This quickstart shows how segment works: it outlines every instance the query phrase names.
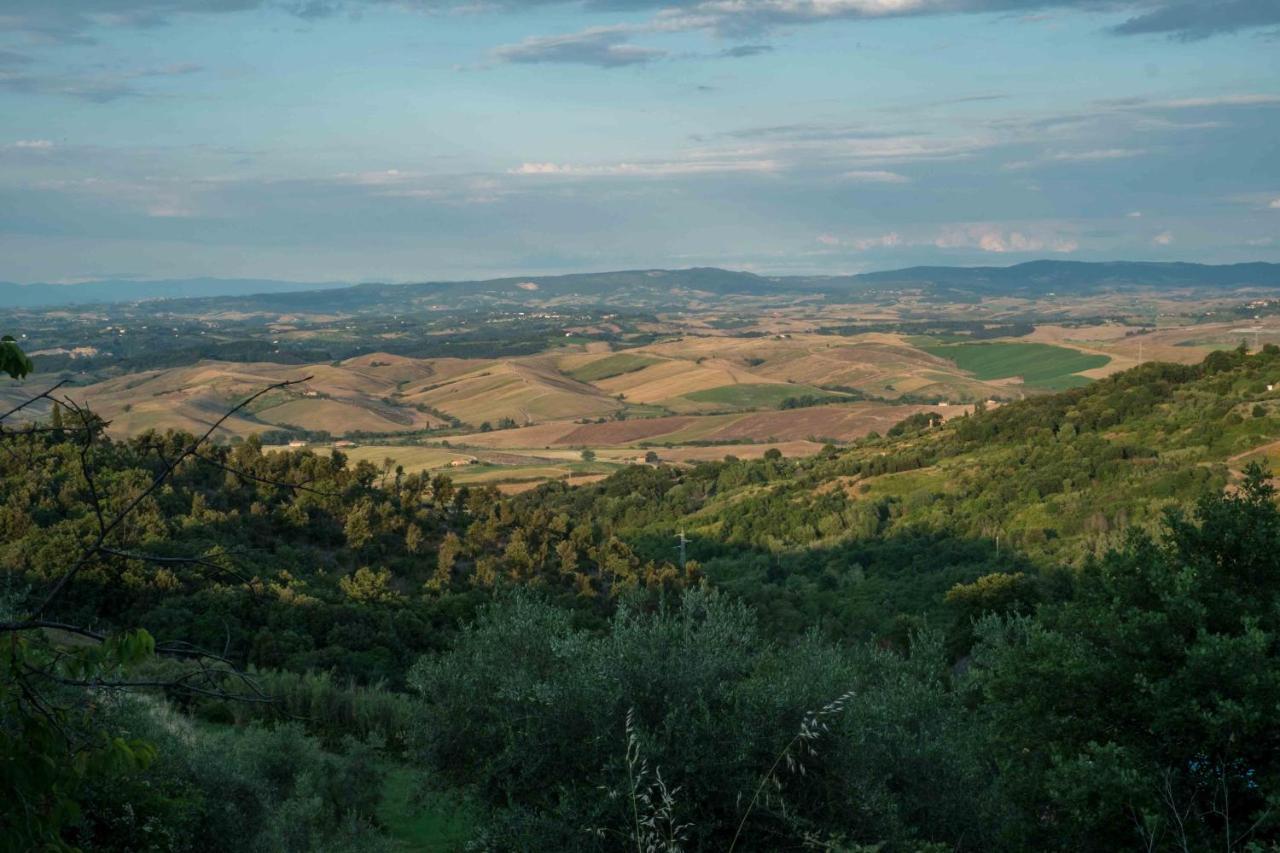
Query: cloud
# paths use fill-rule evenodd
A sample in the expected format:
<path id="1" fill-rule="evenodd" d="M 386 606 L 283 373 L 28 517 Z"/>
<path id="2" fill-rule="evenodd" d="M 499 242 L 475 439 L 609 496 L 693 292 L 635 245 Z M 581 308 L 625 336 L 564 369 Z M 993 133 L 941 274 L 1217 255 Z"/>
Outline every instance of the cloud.
<path id="1" fill-rule="evenodd" d="M 1216 3 L 1205 0 L 1177 0 L 1158 4 L 1152 10 L 1136 16 L 1113 28 L 1113 32 L 1121 35 L 1164 34 L 1185 41 L 1204 39 L 1214 35 L 1237 32 L 1241 30 L 1280 24 L 1280 4 L 1272 0 L 1220 0 Z"/>
<path id="2" fill-rule="evenodd" d="M 269 5 L 269 0 L 61 0 L 8 0 L 0 10 L 0 30 L 20 31 L 47 41 L 74 43 L 86 43 L 94 40 L 86 34 L 99 27 L 154 27 L 166 24 L 175 17 L 187 15 L 223 14 L 247 11 Z"/>
<path id="3" fill-rule="evenodd" d="M 1174 110 L 1219 107 L 1280 105 L 1280 95 L 1264 93 L 1237 93 L 1216 96 L 1163 100 L 1134 99 L 1131 105 L 1151 109 L 1165 109 Z"/>
<path id="4" fill-rule="evenodd" d="M 905 176 L 891 171 L 877 170 L 855 170 L 846 172 L 841 175 L 843 180 L 859 183 L 900 184 L 907 183 L 912 179 Z"/>
<path id="5" fill-rule="evenodd" d="M 157 67 L 126 69 L 96 69 L 90 72 L 41 72 L 24 69 L 20 71 L 5 68 L 4 58 L 0 54 L 0 90 L 17 94 L 53 95 L 69 97 L 95 103 L 105 103 L 124 98 L 139 97 L 148 93 L 137 87 L 133 81 L 184 76 L 203 71 L 204 67 L 191 63 L 180 63 Z"/>
<path id="6" fill-rule="evenodd" d="M 14 68 L 31 64 L 32 59 L 25 55 L 10 51 L 4 50 L 0 50 L 0 71 L 9 68 Z"/>
<path id="7" fill-rule="evenodd" d="M 1143 155 L 1148 152 L 1144 149 L 1109 148 L 1078 151 L 1048 151 L 1038 158 L 1033 160 L 1024 160 L 1007 163 L 1004 168 L 1008 170 L 1019 170 L 1032 168 L 1038 165 L 1057 163 L 1082 163 L 1106 161 L 1136 157 Z"/>
<path id="8" fill-rule="evenodd" d="M 1147 153 L 1145 149 L 1110 148 L 1112 149 L 1100 149 L 1072 152 L 1050 152 L 1046 155 L 1046 159 L 1061 162 L 1082 162 L 1120 159 L 1136 157 Z"/>
<path id="9" fill-rule="evenodd" d="M 898 232 L 890 232 L 885 234 L 876 236 L 844 239 L 829 233 L 820 234 L 816 239 L 818 243 L 828 247 L 835 248 L 839 247 L 851 249 L 856 252 L 862 252 L 878 248 L 894 248 L 907 244 Z"/>
<path id="10" fill-rule="evenodd" d="M 142 93 L 125 80 L 114 76 L 92 75 L 83 76 L 59 74 L 15 73 L 0 71 L 0 91 L 24 95 L 50 95 L 63 96 L 94 103 L 105 103 L 120 99 L 138 96 Z"/>
<path id="11" fill-rule="evenodd" d="M 37 139 L 29 140 L 16 140 L 10 147 L 15 149 L 32 150 L 48 150 L 54 148 L 54 144 L 51 140 Z"/>
<path id="12" fill-rule="evenodd" d="M 897 231 L 873 236 L 843 238 L 828 232 L 820 234 L 816 239 L 818 243 L 831 249 L 847 249 L 856 252 L 864 252 L 875 249 L 898 249 L 906 247 L 927 247 L 946 250 L 975 250 L 988 253 L 1005 254 L 1050 252 L 1064 254 L 1073 253 L 1079 249 L 1079 243 L 1073 238 L 1051 233 L 1037 226 L 1010 228 L 984 223 L 963 223 L 946 226 L 932 234 L 919 232 L 911 236 L 904 236 Z"/>
<path id="13" fill-rule="evenodd" d="M 724 33 L 758 32 L 776 27 L 836 20 L 870 20 L 962 14 L 1014 14 L 1033 21 L 1047 12 L 1128 12 L 1132 16 L 1110 29 L 1117 35 L 1159 34 L 1185 41 L 1280 24 L 1280 5 L 1273 0 L 1008 0 L 489 0 L 479 3 L 474 0 L 8 0 L 0 14 L 0 30 L 22 32 L 52 41 L 89 42 L 96 28 L 113 26 L 160 27 L 182 16 L 215 16 L 266 8 L 279 9 L 306 21 L 333 17 L 342 12 L 356 13 L 366 8 L 391 6 L 425 13 L 466 10 L 519 11 L 559 5 L 609 12 L 644 10 L 659 12 L 654 25 L 669 30 L 709 29 Z"/>
<path id="14" fill-rule="evenodd" d="M 926 135 L 919 132 L 903 132 L 869 128 L 858 125 L 833 125 L 817 123 L 795 123 L 791 124 L 751 127 L 725 132 L 719 135 L 728 138 L 750 140 L 758 139 L 797 142 L 832 140 L 870 140 L 908 137 Z"/>
<path id="15" fill-rule="evenodd" d="M 1175 239 L 1173 234 L 1169 231 L 1165 231 L 1158 234 L 1152 238 L 1152 244 L 1159 246 L 1168 246 L 1174 243 Z"/>
<path id="16" fill-rule="evenodd" d="M 733 47 L 721 51 L 718 56 L 722 58 L 744 58 L 756 56 L 769 53 L 774 51 L 774 46 L 766 44 L 747 44 Z"/>
<path id="17" fill-rule="evenodd" d="M 1110 29 L 1116 35 L 1162 34 L 1188 41 L 1231 32 L 1280 24 L 1280 6 L 1272 0 L 1073 0 L 694 0 L 684 3 L 672 3 L 665 0 L 634 0 L 628 7 L 664 7 L 658 18 L 671 28 L 709 29 L 728 34 L 758 32 L 777 27 L 836 20 L 869 20 L 961 14 L 1022 14 L 1021 20 L 1037 20 L 1045 10 L 1088 12 L 1128 11 L 1134 16 Z M 608 0 L 588 0 L 588 8 L 614 5 Z"/>
<path id="18" fill-rule="evenodd" d="M 666 57 L 666 51 L 641 47 L 627 43 L 631 35 L 626 30 L 616 27 L 600 27 L 558 36 L 528 38 L 519 43 L 500 46 L 491 51 L 491 55 L 500 62 L 525 64 L 544 63 L 575 64 L 609 68 L 643 64 Z"/>
<path id="19" fill-rule="evenodd" d="M 1048 251 L 1056 253 L 1073 253 L 1080 247 L 1075 239 L 1056 236 L 1047 236 L 1030 233 L 1020 229 L 1008 230 L 991 225 L 977 224 L 944 228 L 933 241 L 934 246 L 941 249 L 969 248 L 991 253 L 1030 253 Z"/>
<path id="20" fill-rule="evenodd" d="M 201 72 L 205 70 L 204 66 L 193 63 L 177 63 L 154 68 L 147 68 L 125 73 L 123 76 L 130 77 L 168 77 L 183 76 Z"/>
<path id="21" fill-rule="evenodd" d="M 1127 218 L 1137 219 L 1138 218 L 1142 218 L 1143 214 L 1141 211 L 1132 211 L 1126 214 Z"/>
<path id="22" fill-rule="evenodd" d="M 1270 201 L 1268 207 L 1271 209 L 1280 209 L 1280 197 L 1279 197 Z"/>
<path id="23" fill-rule="evenodd" d="M 558 164 L 551 162 L 526 162 L 508 172 L 513 175 L 575 177 L 662 177 L 734 172 L 767 173 L 777 171 L 780 165 L 773 160 L 731 159 L 712 159 L 708 158 L 671 161 L 627 163 L 597 165 Z"/>

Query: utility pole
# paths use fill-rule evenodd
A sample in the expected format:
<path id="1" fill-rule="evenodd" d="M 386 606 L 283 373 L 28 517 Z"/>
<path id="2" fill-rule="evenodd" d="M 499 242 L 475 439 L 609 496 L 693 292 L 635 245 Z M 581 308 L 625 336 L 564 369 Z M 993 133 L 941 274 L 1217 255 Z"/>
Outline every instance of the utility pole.
<path id="1" fill-rule="evenodd" d="M 678 535 L 678 539 L 679 563 L 682 570 L 686 567 L 686 545 L 688 541 L 683 530 L 681 530 Z"/>

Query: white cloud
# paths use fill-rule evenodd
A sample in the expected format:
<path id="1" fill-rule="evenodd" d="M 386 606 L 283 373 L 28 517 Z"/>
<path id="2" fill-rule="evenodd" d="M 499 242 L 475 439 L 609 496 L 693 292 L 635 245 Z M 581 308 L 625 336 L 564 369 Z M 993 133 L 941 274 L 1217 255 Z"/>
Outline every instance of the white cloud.
<path id="1" fill-rule="evenodd" d="M 1046 159 L 1056 161 L 1078 161 L 1082 162 L 1119 159 L 1135 157 L 1146 153 L 1145 149 L 1110 148 L 1074 152 L 1068 151 L 1048 152 Z"/>
<path id="2" fill-rule="evenodd" d="M 528 64 L 550 63 L 587 65 L 605 68 L 613 68 L 647 63 L 667 56 L 666 51 L 628 44 L 632 32 L 631 28 L 615 26 L 590 28 L 583 31 L 552 36 L 527 38 L 518 43 L 499 46 L 490 53 L 498 62 Z"/>
<path id="3" fill-rule="evenodd" d="M 1268 206 L 1271 209 L 1280 209 L 1280 198 L 1276 198 L 1271 201 Z"/>
<path id="4" fill-rule="evenodd" d="M 52 141 L 43 139 L 32 139 L 30 140 L 19 140 L 13 143 L 11 147 L 16 149 L 39 150 L 48 150 L 53 148 L 54 144 Z"/>
<path id="5" fill-rule="evenodd" d="M 858 251 L 865 251 L 872 248 L 890 248 L 902 245 L 903 241 L 901 237 L 895 231 L 890 233 L 877 237 L 859 239 L 852 242 L 853 248 Z"/>
<path id="6" fill-rule="evenodd" d="M 1173 244 L 1175 239 L 1171 231 L 1164 231 L 1152 238 L 1152 243 L 1159 246 L 1167 246 Z"/>
<path id="7" fill-rule="evenodd" d="M 508 172 L 514 175 L 582 177 L 621 177 L 628 176 L 659 177 L 734 172 L 765 173 L 777 171 L 780 165 L 772 159 L 691 159 L 689 160 L 604 164 L 600 165 L 562 164 L 551 162 L 526 162 Z"/>
<path id="8" fill-rule="evenodd" d="M 910 182 L 910 178 L 895 172 L 882 170 L 855 170 L 846 172 L 841 175 L 844 180 L 859 183 L 876 183 L 899 184 Z"/>
<path id="9" fill-rule="evenodd" d="M 1132 211 L 1126 214 L 1127 218 L 1137 219 L 1138 218 L 1142 218 L 1143 215 L 1141 211 Z"/>
<path id="10" fill-rule="evenodd" d="M 1147 153 L 1145 149 L 1109 148 L 1078 151 L 1047 151 L 1037 159 L 1016 161 L 1005 164 L 1004 168 L 1008 170 L 1018 170 L 1031 168 L 1045 163 L 1098 162 L 1137 157 Z"/>
<path id="11" fill-rule="evenodd" d="M 862 252 L 876 248 L 892 248 L 911 244 L 903 239 L 896 231 L 877 236 L 844 239 L 829 233 L 823 233 L 817 237 L 817 242 L 830 247 L 845 247 L 858 252 Z"/>
<path id="12" fill-rule="evenodd" d="M 1222 106 L 1247 106 L 1280 104 L 1280 95 L 1272 94 L 1234 94 L 1212 97 L 1196 97 L 1155 102 L 1149 103 L 1150 108 L 1183 109 Z"/>
<path id="13" fill-rule="evenodd" d="M 1072 253 L 1079 248 L 1078 242 L 1072 238 L 1036 234 L 1016 229 L 1007 230 L 999 227 L 987 225 L 966 225 L 945 228 L 933 241 L 934 246 L 945 249 L 960 248 L 975 248 L 985 252 L 1001 254 L 1010 253 L 1026 253 L 1048 251 L 1056 253 Z"/>

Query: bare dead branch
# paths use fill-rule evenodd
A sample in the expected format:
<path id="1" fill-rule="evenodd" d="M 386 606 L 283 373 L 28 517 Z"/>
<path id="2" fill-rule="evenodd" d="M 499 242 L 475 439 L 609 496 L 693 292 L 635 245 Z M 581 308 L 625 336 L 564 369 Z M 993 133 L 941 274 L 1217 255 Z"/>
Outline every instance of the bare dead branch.
<path id="1" fill-rule="evenodd" d="M 64 379 L 58 382 L 47 390 L 30 398 L 2 414 L 0 414 L 0 422 L 42 399 L 49 399 L 50 401 L 57 402 L 51 395 L 55 391 L 67 384 L 68 380 Z"/>

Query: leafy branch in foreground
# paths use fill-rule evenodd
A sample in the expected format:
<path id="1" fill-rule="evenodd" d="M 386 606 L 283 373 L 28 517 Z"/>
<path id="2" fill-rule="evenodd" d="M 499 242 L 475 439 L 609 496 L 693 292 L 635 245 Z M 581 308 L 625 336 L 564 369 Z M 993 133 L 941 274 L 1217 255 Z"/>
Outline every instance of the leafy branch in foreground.
<path id="1" fill-rule="evenodd" d="M 14 338 L 8 334 L 0 338 L 0 371 L 16 379 L 21 379 L 33 371 L 33 365 L 30 359 L 21 349 Z"/>
<path id="2" fill-rule="evenodd" d="M 146 553 L 129 545 L 128 521 L 188 460 L 200 465 L 200 450 L 229 418 L 268 392 L 305 382 L 306 378 L 270 384 L 227 411 L 203 432 L 168 457 L 157 448 L 160 464 L 145 487 L 113 497 L 99 477 L 97 464 L 107 424 L 85 406 L 65 396 L 54 397 L 62 381 L 0 414 L 0 448 L 14 455 L 25 453 L 33 466 L 50 447 L 49 440 L 75 443 L 79 486 L 91 510 L 92 533 L 44 591 L 9 592 L 0 603 L 0 760 L 6 769 L 0 780 L 6 828 L 0 850 L 67 849 L 60 831 L 79 815 L 78 793 L 86 781 L 148 766 L 155 752 L 144 740 L 113 736 L 96 721 L 100 708 L 126 692 L 155 691 L 252 702 L 270 701 L 250 678 L 226 657 L 179 640 L 158 643 L 145 629 L 105 632 L 55 615 L 71 583 L 90 565 L 143 564 L 170 571 L 200 565 L 248 582 L 230 565 L 224 552 L 179 556 Z M 11 337 L 0 341 L 0 370 L 17 379 L 30 373 L 31 364 Z M 41 401 L 53 404 L 54 425 L 7 428 L 4 422 Z M 133 674 L 139 665 L 157 655 L 183 662 L 173 674 L 163 678 L 140 678 Z M 73 425 L 63 423 L 63 412 L 70 413 Z"/>

